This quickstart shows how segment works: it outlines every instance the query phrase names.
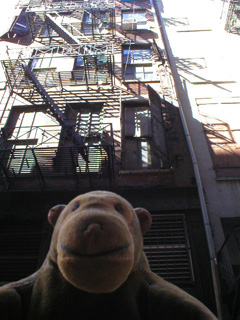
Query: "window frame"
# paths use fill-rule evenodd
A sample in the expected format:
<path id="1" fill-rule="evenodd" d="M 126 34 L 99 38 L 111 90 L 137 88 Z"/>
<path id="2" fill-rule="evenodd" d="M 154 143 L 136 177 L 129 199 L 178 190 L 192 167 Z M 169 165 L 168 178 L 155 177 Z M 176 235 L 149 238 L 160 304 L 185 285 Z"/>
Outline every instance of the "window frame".
<path id="1" fill-rule="evenodd" d="M 122 27 L 123 31 L 132 32 L 132 31 L 136 31 L 147 30 L 147 23 L 146 10 L 138 9 L 140 10 L 122 10 Z M 140 15 L 145 16 L 141 19 L 140 17 L 142 16 Z"/>
<path id="2" fill-rule="evenodd" d="M 152 55 L 152 49 L 151 45 L 146 45 L 142 45 L 122 46 L 122 75 L 123 81 L 144 81 L 146 82 L 155 80 L 155 75 L 153 66 Z M 143 56 L 146 54 L 147 55 L 147 59 Z M 141 57 L 138 59 L 133 56 Z"/>
<path id="3" fill-rule="evenodd" d="M 152 126 L 151 111 L 149 103 L 147 101 L 145 102 L 131 103 L 127 102 L 122 105 L 122 115 L 123 119 L 122 134 L 123 157 L 122 162 L 122 166 L 123 170 L 157 170 L 162 168 L 161 160 L 156 157 L 154 153 L 154 149 L 152 137 Z M 146 130 L 146 122 L 141 123 L 141 119 L 139 119 L 140 123 L 137 123 L 138 119 L 134 116 L 134 112 L 129 112 L 129 119 L 127 119 L 126 109 L 128 108 L 131 110 L 143 108 L 148 110 L 147 114 L 148 122 L 148 127 Z M 134 121 L 132 125 L 130 121 Z M 131 152 L 126 151 L 131 149 Z M 139 126 L 137 129 L 137 125 Z"/>

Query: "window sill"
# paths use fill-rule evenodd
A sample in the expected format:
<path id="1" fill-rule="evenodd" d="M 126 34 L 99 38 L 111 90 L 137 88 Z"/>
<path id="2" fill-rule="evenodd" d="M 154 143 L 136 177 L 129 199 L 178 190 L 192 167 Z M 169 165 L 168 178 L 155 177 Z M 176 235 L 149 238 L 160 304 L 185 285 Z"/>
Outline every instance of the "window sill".
<path id="1" fill-rule="evenodd" d="M 119 175 L 126 175 L 133 174 L 131 175 L 140 174 L 162 174 L 164 172 L 169 173 L 174 171 L 171 169 L 137 169 L 135 170 L 121 170 L 119 171 Z"/>
<path id="2" fill-rule="evenodd" d="M 217 180 L 215 181 L 220 182 L 235 181 L 240 181 L 240 177 L 220 177 L 215 179 Z"/>

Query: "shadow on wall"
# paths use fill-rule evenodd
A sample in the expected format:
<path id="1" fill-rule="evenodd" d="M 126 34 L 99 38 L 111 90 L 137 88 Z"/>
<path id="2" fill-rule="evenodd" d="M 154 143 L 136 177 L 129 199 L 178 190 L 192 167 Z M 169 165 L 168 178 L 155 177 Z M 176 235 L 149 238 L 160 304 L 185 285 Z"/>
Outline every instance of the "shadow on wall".
<path id="1" fill-rule="evenodd" d="M 174 26 L 177 27 L 181 26 L 185 26 L 189 25 L 189 22 L 187 17 L 182 17 L 184 18 L 163 18 L 163 21 L 166 27 Z M 161 12 L 163 12 L 162 10 Z"/>

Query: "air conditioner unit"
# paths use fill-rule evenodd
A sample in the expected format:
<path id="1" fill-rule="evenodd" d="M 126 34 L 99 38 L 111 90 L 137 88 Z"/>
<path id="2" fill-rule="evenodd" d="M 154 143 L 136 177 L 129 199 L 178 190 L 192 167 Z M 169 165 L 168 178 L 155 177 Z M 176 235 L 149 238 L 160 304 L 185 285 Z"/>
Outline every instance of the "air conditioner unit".
<path id="1" fill-rule="evenodd" d="M 126 18 L 122 20 L 122 29 L 125 30 L 137 30 L 137 24 L 138 20 L 135 18 Z"/>

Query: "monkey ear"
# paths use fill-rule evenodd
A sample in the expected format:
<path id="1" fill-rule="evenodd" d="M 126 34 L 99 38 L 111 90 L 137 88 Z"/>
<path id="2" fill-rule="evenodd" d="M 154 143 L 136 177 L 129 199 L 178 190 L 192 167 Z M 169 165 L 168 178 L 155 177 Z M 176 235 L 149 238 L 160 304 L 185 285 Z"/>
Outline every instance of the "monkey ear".
<path id="1" fill-rule="evenodd" d="M 135 208 L 134 210 L 138 217 L 140 224 L 143 235 L 150 227 L 152 222 L 152 218 L 150 212 L 147 210 L 143 208 Z"/>
<path id="2" fill-rule="evenodd" d="M 57 205 L 51 208 L 48 213 L 48 220 L 51 226 L 52 225 L 54 227 L 57 221 L 59 216 L 66 206 L 66 205 L 59 204 L 61 205 Z"/>

